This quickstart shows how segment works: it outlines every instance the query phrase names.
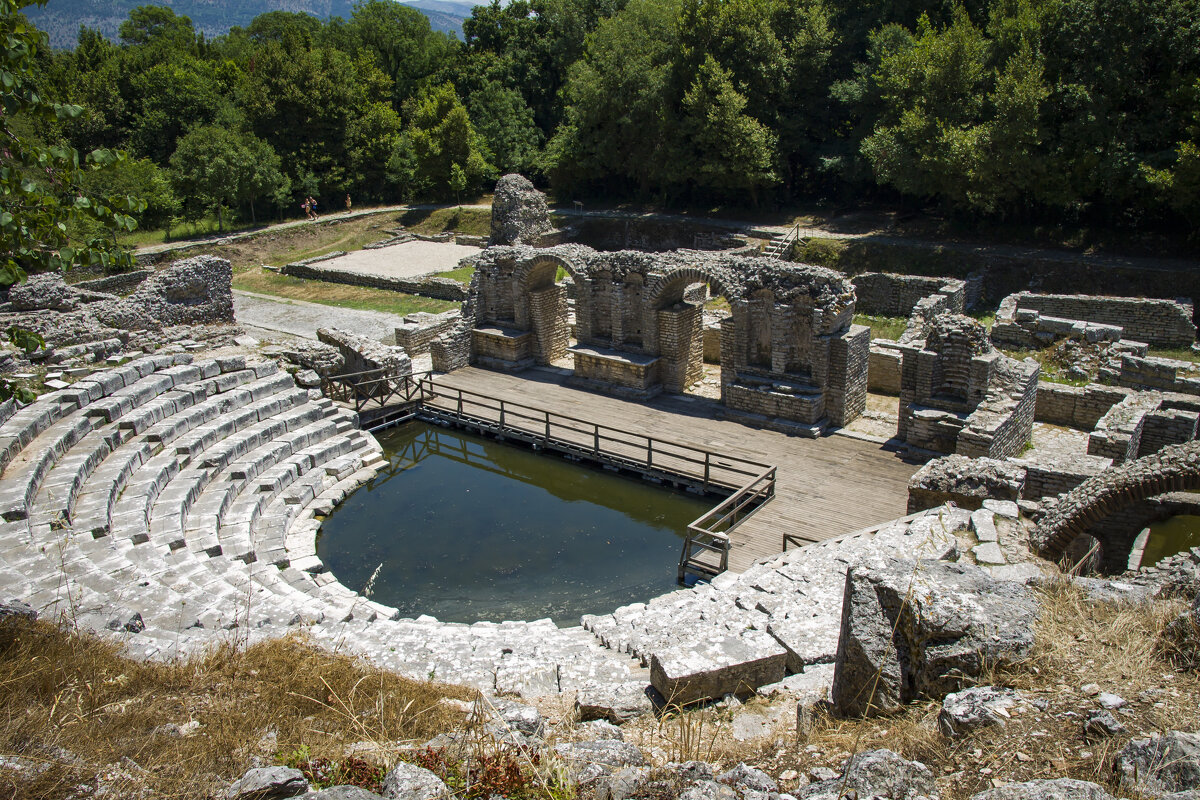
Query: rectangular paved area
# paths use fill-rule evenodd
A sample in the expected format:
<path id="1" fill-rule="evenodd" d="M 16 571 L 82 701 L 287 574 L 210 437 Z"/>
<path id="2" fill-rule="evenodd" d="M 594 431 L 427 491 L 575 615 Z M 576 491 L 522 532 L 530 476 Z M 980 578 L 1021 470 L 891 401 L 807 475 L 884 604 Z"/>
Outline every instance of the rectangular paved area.
<path id="1" fill-rule="evenodd" d="M 723 407 L 712 401 L 688 396 L 664 395 L 642 404 L 565 386 L 565 371 L 533 369 L 513 375 L 470 367 L 436 377 L 439 385 L 478 392 L 597 423 L 778 466 L 776 496 L 733 532 L 730 571 L 742 572 L 757 560 L 781 552 L 784 532 L 816 542 L 906 515 L 908 480 L 921 464 L 905 460 L 887 446 L 839 435 L 808 440 L 717 418 Z"/>

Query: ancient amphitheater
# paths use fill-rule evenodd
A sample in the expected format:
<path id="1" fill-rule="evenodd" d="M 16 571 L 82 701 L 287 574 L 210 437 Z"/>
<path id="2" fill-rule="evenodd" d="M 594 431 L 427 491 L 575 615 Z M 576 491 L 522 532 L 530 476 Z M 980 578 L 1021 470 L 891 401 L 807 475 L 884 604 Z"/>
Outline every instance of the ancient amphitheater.
<path id="1" fill-rule="evenodd" d="M 900 402 L 898 439 L 910 452 L 936 458 L 913 478 L 907 516 L 770 555 L 741 570 L 561 629 L 549 621 L 453 624 L 426 617 L 410 619 L 341 585 L 322 565 L 313 546 L 321 518 L 378 471 L 384 457 L 354 412 L 324 396 L 304 370 L 339 348 L 345 372 L 385 369 L 401 380 L 412 372 L 410 353 L 331 332 L 322 335 L 338 347 L 291 354 L 292 360 L 234 354 L 220 325 L 233 323 L 228 263 L 202 256 L 155 272 L 123 299 L 94 286 L 80 288 L 40 279 L 13 291 L 8 323 L 40 327 L 50 341 L 44 362 L 89 365 L 56 373 L 35 403 L 0 405 L 0 595 L 113 639 L 141 658 L 174 658 L 225 641 L 244 644 L 292 631 L 412 677 L 468 684 L 495 694 L 574 696 L 587 713 L 616 720 L 650 709 L 647 686 L 681 704 L 788 682 L 796 692 L 829 693 L 845 627 L 843 598 L 850 569 L 886 568 L 893 556 L 961 561 L 990 581 L 1036 581 L 1046 566 L 1035 553 L 1059 558 L 1079 534 L 1097 533 L 1094 523 L 1169 492 L 1197 488 L 1200 465 L 1194 380 L 1181 373 L 1160 389 L 1038 389 L 1038 365 L 999 354 L 977 323 L 961 315 L 969 283 L 869 276 L 855 282 L 828 270 L 732 254 L 599 254 L 571 245 L 536 250 L 518 242 L 484 251 L 462 314 L 405 326 L 410 350 L 431 349 L 435 369 L 478 363 L 514 369 L 567 357 L 567 289 L 553 277 L 560 266 L 573 275 L 576 379 L 588 388 L 641 397 L 679 390 L 693 380 L 705 345 L 701 311 L 688 286 L 708 282 L 731 300 L 732 312 L 718 329 L 723 401 L 737 417 L 809 437 L 850 423 L 863 412 L 868 383 L 894 383 Z M 1020 298 L 1005 306 L 997 327 L 1014 337 L 1056 333 L 1121 342 L 1125 334 L 1112 322 L 1063 322 L 1054 313 L 1088 316 L 1088 303 Z M 1035 416 L 1090 418 L 1094 448 L 1070 462 L 1021 460 Z M 855 304 L 884 299 L 913 316 L 900 342 L 870 345 L 866 329 L 851 322 Z M 1144 302 L 1116 312 L 1116 318 L 1161 331 L 1166 318 L 1194 339 L 1189 307 Z M 1132 345 L 1122 351 L 1127 370 L 1156 365 Z M 1112 564 L 1128 559 L 1131 540 L 1108 538 Z"/>

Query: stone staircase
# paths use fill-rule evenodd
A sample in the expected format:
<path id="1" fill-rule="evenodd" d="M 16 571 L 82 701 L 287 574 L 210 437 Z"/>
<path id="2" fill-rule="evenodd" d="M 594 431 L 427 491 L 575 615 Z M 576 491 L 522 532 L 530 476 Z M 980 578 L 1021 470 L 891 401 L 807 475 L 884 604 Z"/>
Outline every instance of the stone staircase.
<path id="1" fill-rule="evenodd" d="M 944 558 L 958 549 L 957 533 L 970 527 L 971 513 L 945 506 L 842 537 L 794 549 L 757 564 L 739 575 L 725 573 L 710 584 L 673 592 L 646 603 L 631 604 L 606 615 L 585 616 L 582 624 L 608 647 L 629 654 L 651 669 L 654 687 L 667 698 L 683 704 L 704 696 L 719 697 L 783 679 L 786 675 L 833 663 L 837 651 L 845 576 L 851 565 L 878 562 L 890 556 Z"/>
<path id="2" fill-rule="evenodd" d="M 549 621 L 455 624 L 429 619 L 401 620 L 397 611 L 352 592 L 325 570 L 314 550 L 319 521 L 349 492 L 374 476 L 383 459 L 377 441 L 358 429 L 355 415 L 301 389 L 272 362 L 251 363 L 241 356 L 193 361 L 191 355 L 149 356 L 90 375 L 23 408 L 0 403 L 0 596 L 26 600 L 44 617 L 61 618 L 115 640 L 137 657 L 164 658 L 193 653 L 216 643 L 245 644 L 299 630 L 318 643 L 363 656 L 409 677 L 442 679 L 487 690 L 542 694 L 570 691 L 588 684 L 645 680 L 645 671 L 627 657 L 608 650 L 581 628 L 559 629 Z"/>

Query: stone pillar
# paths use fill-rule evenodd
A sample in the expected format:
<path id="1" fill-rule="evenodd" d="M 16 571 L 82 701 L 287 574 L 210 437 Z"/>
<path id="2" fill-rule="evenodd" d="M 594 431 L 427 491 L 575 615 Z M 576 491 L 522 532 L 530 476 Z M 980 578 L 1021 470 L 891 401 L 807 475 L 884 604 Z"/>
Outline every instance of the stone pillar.
<path id="1" fill-rule="evenodd" d="M 862 414 L 866 409 L 867 377 L 870 352 L 870 330 L 867 326 L 852 325 L 849 330 L 830 338 L 828 369 L 829 382 L 826 397 L 826 412 L 832 424 L 838 426 L 847 425 Z"/>
<path id="2" fill-rule="evenodd" d="M 681 393 L 702 378 L 702 308 L 698 306 L 689 306 L 681 309 L 661 310 L 657 312 L 660 352 L 660 375 L 664 391 Z"/>
<path id="3" fill-rule="evenodd" d="M 565 286 L 555 285 L 528 294 L 528 303 L 530 326 L 536 337 L 536 346 L 535 361 L 540 364 L 548 364 L 567 355 L 569 336 L 567 296 Z"/>

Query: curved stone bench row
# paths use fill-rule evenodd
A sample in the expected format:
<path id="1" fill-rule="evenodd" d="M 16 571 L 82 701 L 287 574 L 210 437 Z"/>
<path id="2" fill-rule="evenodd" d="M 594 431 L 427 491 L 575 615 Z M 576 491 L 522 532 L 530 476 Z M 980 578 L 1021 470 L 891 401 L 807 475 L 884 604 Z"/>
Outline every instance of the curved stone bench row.
<path id="1" fill-rule="evenodd" d="M 458 624 L 428 618 L 400 619 L 397 611 L 358 595 L 325 570 L 314 549 L 320 522 L 347 494 L 374 476 L 383 458 L 373 437 L 357 429 L 353 415 L 300 389 L 271 362 L 248 363 L 242 357 L 191 362 L 191 356 L 152 356 L 95 375 L 20 409 L 0 403 L 0 594 L 25 599 L 45 614 L 67 614 L 78 624 L 119 640 L 137 657 L 167 657 L 230 641 L 245 643 L 299 629 L 319 644 L 366 657 L 409 678 L 439 678 L 492 691 L 537 696 L 600 687 L 643 688 L 652 679 L 661 692 L 738 690 L 831 663 L 836 652 L 844 577 L 849 564 L 901 551 L 939 557 L 956 547 L 954 532 L 971 524 L 968 513 L 940 508 L 851 537 L 791 551 L 734 576 L 583 620 L 586 627 L 559 629 L 549 621 Z"/>
<path id="2" fill-rule="evenodd" d="M 90 376 L 25 408 L 0 403 L 0 555 L 0 593 L 23 598 L 47 615 L 68 615 L 76 624 L 121 641 L 133 656 L 170 657 L 228 641 L 247 643 L 301 627 L 314 641 L 355 654 L 415 678 L 437 677 L 492 691 L 515 691 L 533 695 L 569 691 L 587 683 L 646 681 L 646 674 L 629 657 L 611 652 L 581 628 L 559 629 L 548 621 L 454 624 L 427 618 L 401 620 L 396 610 L 357 595 L 325 570 L 314 550 L 320 520 L 350 492 L 374 476 L 382 460 L 378 443 L 357 428 L 354 417 L 323 398 L 313 399 L 272 363 L 233 358 L 196 361 L 184 356 L 151 356 Z"/>

